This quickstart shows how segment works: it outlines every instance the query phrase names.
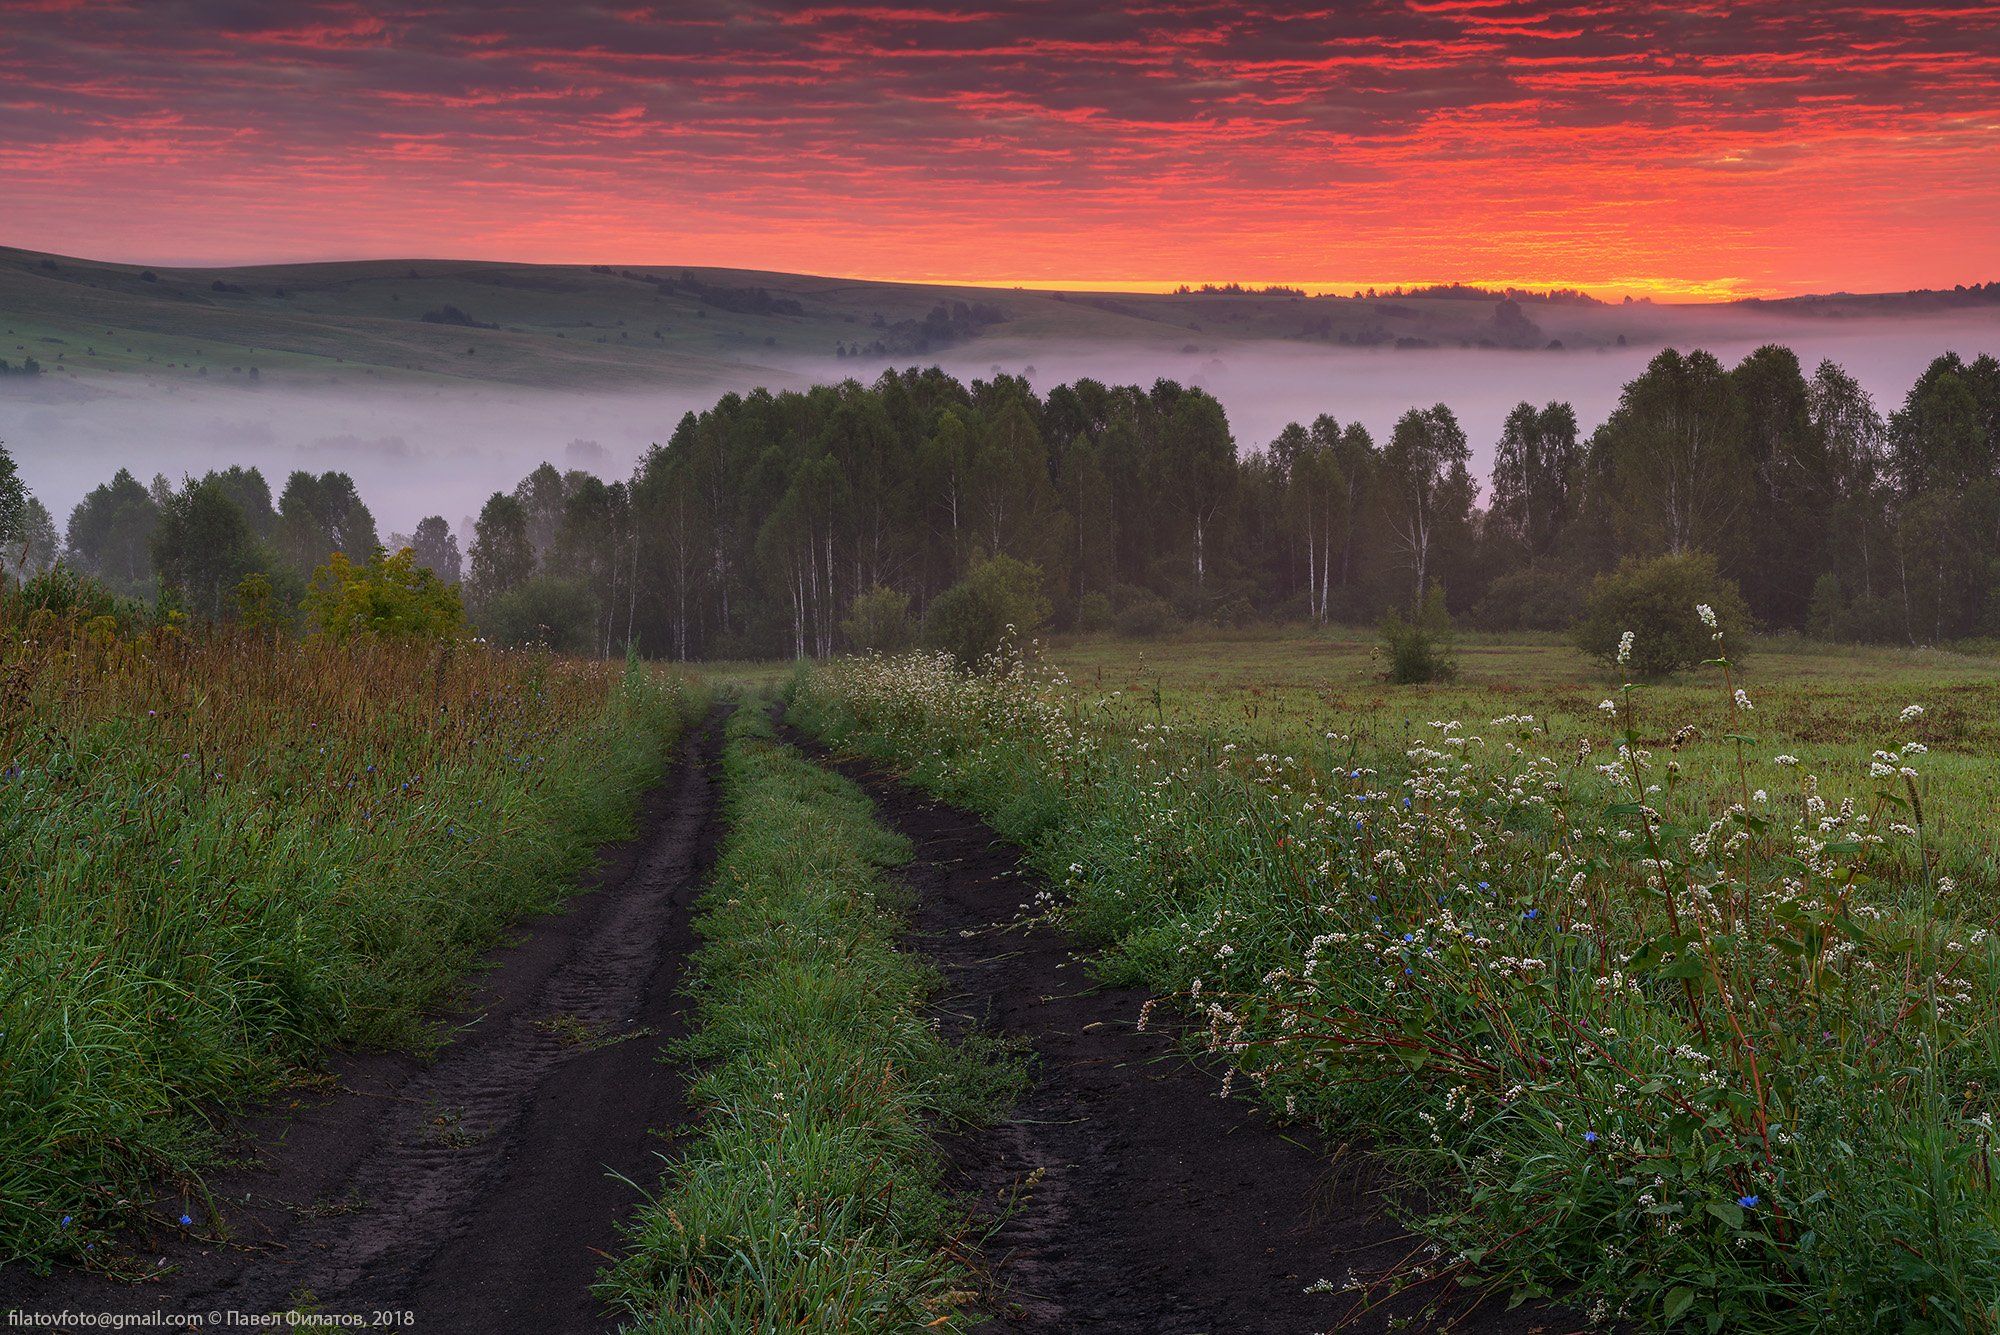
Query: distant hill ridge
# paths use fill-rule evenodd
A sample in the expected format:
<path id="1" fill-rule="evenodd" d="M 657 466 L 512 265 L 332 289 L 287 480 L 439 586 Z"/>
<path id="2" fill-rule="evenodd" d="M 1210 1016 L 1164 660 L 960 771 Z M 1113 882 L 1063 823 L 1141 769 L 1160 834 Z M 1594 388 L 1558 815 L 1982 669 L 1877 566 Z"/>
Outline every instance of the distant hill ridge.
<path id="1" fill-rule="evenodd" d="M 568 388 L 798 382 L 804 363 L 852 360 L 855 373 L 966 352 L 975 344 L 1015 353 L 1052 342 L 1126 348 L 1162 358 L 1161 374 L 1173 374 L 1179 358 L 1220 354 L 1271 341 L 1336 348 L 1478 348 L 1551 352 L 1701 337 L 1736 310 L 1813 317 L 1915 313 L 2000 303 L 2000 282 L 1912 293 L 1813 296 L 1704 306 L 1605 302 L 1579 291 L 1496 291 L 1458 284 L 1315 298 L 1295 289 L 1223 285 L 1156 294 L 959 287 L 688 266 L 549 265 L 450 259 L 391 259 L 216 267 L 145 267 L 0 247 L 0 358 L 19 366 L 28 357 L 59 378 L 121 375 L 222 380 L 498 382 Z"/>

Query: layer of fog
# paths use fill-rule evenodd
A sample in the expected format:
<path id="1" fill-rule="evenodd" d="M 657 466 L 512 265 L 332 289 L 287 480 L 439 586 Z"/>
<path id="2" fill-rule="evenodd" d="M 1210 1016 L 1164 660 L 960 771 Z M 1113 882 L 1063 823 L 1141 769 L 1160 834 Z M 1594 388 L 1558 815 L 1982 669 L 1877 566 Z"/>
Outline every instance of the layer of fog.
<path id="1" fill-rule="evenodd" d="M 508 489 L 542 460 L 611 478 L 627 476 L 650 443 L 666 439 L 683 412 L 704 408 L 725 390 L 871 376 L 882 364 L 851 360 L 802 363 L 699 390 L 568 393 L 493 385 L 461 388 L 290 388 L 278 378 L 232 388 L 116 379 L 76 383 L 64 377 L 0 381 L 0 430 L 26 482 L 62 523 L 81 495 L 124 466 L 144 480 L 161 473 L 171 479 L 237 463 L 258 465 L 277 491 L 292 469 L 343 469 L 354 476 L 386 536 L 436 512 L 460 530 L 493 490 Z M 1362 422 L 1382 440 L 1405 408 L 1442 401 L 1458 413 L 1474 446 L 1476 472 L 1483 477 L 1504 415 L 1517 401 L 1569 400 L 1587 432 L 1614 407 L 1621 385 L 1641 371 L 1655 346 L 1589 351 L 1354 350 L 1285 343 L 1236 344 L 1199 352 L 986 341 L 929 358 L 962 378 L 1025 372 L 1039 390 L 1080 377 L 1146 384 L 1164 376 L 1201 386 L 1223 400 L 1241 448 L 1260 449 L 1287 422 L 1323 414 Z M 1729 363 L 1774 337 L 1796 349 L 1808 372 L 1824 356 L 1840 362 L 1864 384 L 1884 413 L 1896 406 L 1920 370 L 1941 351 L 2000 353 L 2000 311 L 1919 320 L 1743 322 L 1703 341 Z"/>

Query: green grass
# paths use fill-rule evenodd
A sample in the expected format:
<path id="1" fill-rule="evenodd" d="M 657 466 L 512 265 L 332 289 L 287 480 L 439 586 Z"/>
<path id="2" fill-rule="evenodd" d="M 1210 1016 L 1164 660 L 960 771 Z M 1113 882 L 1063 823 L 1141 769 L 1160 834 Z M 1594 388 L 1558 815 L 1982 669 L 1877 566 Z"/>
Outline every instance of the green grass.
<path id="1" fill-rule="evenodd" d="M 1402 1208 L 1438 1245 L 1393 1275 L 1354 1277 L 1365 1288 L 1429 1278 L 1568 1297 L 1593 1319 L 1657 1328 L 1945 1332 L 2000 1330 L 2000 1193 L 1993 1187 L 1992 1121 L 2000 1112 L 2000 948 L 1993 936 L 1990 830 L 1994 677 L 1978 659 L 1760 648 L 1748 667 L 1752 713 L 1738 714 L 1719 675 L 1626 692 L 1551 643 L 1475 644 L 1463 682 L 1395 691 L 1372 681 L 1353 640 L 1276 635 L 1151 645 L 1083 643 L 1052 651 L 1070 669 L 968 679 L 929 659 L 836 662 L 802 677 L 794 714 L 825 736 L 903 767 L 914 781 L 981 811 L 1065 889 L 1060 914 L 1111 974 L 1177 997 L 1203 1018 L 1212 1048 L 1281 1113 L 1371 1141 L 1417 1186 Z M 1731 738 L 1756 726 L 1739 773 Z"/>
<path id="2" fill-rule="evenodd" d="M 0 1262 L 107 1256 L 131 1200 L 178 1189 L 197 1228 L 208 1226 L 199 1176 L 219 1151 L 211 1118 L 307 1077 L 323 1044 L 422 1045 L 432 1040 L 426 1015 L 510 920 L 557 904 L 600 841 L 628 833 L 638 793 L 659 778 L 691 696 L 673 679 L 619 668 L 457 647 L 338 646 L 274 640 L 227 631 L 152 631 L 128 638 L 0 604 L 0 1016 Z"/>
<path id="3" fill-rule="evenodd" d="M 703 1115 L 659 1194 L 629 1227 L 629 1253 L 607 1272 L 602 1288 L 634 1330 L 649 1332 L 881 1332 L 965 1328 L 973 1295 L 957 1246 L 963 1213 L 938 1187 L 941 1159 L 930 1129 L 977 1119 L 1003 1098 L 1016 1073 L 982 1042 L 960 1047 L 945 1043 L 923 1011 L 937 980 L 931 967 L 896 949 L 904 897 L 883 870 L 907 858 L 907 845 L 875 824 L 860 790 L 776 742 L 761 710 L 752 703 L 730 720 L 724 797 L 731 826 L 697 926 L 705 942 L 694 958 L 697 1028 L 678 1058 L 706 1063 L 691 1095 Z"/>
<path id="4" fill-rule="evenodd" d="M 1537 749 L 1564 755 L 1606 741 L 1603 700 L 1616 693 L 1618 678 L 1556 635 L 1468 635 L 1461 637 L 1459 680 L 1445 685 L 1395 686 L 1384 680 L 1375 631 L 1340 627 L 1318 632 L 1286 628 L 1152 640 L 1058 637 L 1047 654 L 1094 711 L 1128 729 L 1148 721 L 1169 722 L 1242 745 L 1324 757 L 1332 730 L 1359 754 L 1395 753 L 1428 733 L 1430 722 L 1456 720 L 1475 733 L 1505 715 L 1533 714 Z M 1755 707 L 1742 721 L 1751 786 L 1775 791 L 1793 788 L 1797 771 L 1771 763 L 1780 754 L 1795 755 L 1830 797 L 1868 800 L 1874 790 L 1866 765 L 1881 739 L 1914 737 L 1931 748 L 1922 769 L 1933 847 L 1959 881 L 2000 888 L 2000 655 L 1817 643 L 1787 636 L 1754 641 L 1737 672 Z M 1716 680 L 1698 672 L 1645 688 L 1641 728 L 1646 744 L 1674 756 L 1696 792 L 1737 785 L 1737 751 L 1728 721 L 1718 716 Z M 1916 730 L 1899 728 L 1898 714 L 1913 702 L 1927 710 Z M 1696 731 L 1675 745 L 1675 734 L 1685 727 Z"/>

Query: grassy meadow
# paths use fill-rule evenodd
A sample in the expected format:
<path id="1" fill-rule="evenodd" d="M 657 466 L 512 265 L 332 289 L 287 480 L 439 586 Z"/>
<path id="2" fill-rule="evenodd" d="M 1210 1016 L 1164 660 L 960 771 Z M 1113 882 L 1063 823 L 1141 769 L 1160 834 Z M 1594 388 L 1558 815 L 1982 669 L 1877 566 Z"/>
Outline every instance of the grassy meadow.
<path id="1" fill-rule="evenodd" d="M 1360 1301 L 1409 1284 L 1488 1284 L 1520 1296 L 1562 1296 L 1595 1322 L 1706 1330 L 1989 1331 L 2000 1329 L 2000 1194 L 1993 1185 L 1992 1119 L 2000 1107 L 2000 953 L 1992 936 L 2000 662 L 1968 656 L 1757 643 L 1737 666 L 1629 688 L 1558 641 L 1469 639 L 1455 684 L 1391 688 L 1376 678 L 1369 636 L 1288 632 L 1156 641 L 1057 641 L 1040 662 L 994 677 L 967 677 L 926 656 L 834 662 L 802 672 L 792 693 L 795 718 L 842 746 L 887 760 L 1024 845 L 1065 892 L 1052 912 L 1099 950 L 1102 970 L 1171 995 L 1233 1069 L 1235 1087 L 1335 1137 L 1372 1143 L 1415 1187 L 1400 1208 L 1431 1242 L 1395 1272 L 1345 1278 Z"/>
<path id="2" fill-rule="evenodd" d="M 425 1017 L 509 920 L 556 904 L 600 841 L 627 832 L 639 791 L 657 779 L 694 695 L 677 680 L 636 668 L 494 652 L 467 643 L 334 645 L 211 627 L 122 630 L 110 622 L 29 610 L 0 595 L 0 1129 L 0 1262 L 82 1258 L 162 1186 L 181 1191 L 191 1228 L 204 1227 L 199 1174 L 218 1151 L 214 1117 L 298 1079 L 325 1044 L 422 1045 L 430 1039 Z"/>
<path id="3" fill-rule="evenodd" d="M 1385 682 L 1373 630 L 1335 627 L 1326 631 L 1268 630 L 1144 640 L 1062 637 L 1047 646 L 1046 657 L 1096 710 L 1133 728 L 1147 721 L 1173 723 L 1225 741 L 1318 757 L 1329 755 L 1328 730 L 1357 755 L 1398 752 L 1436 722 L 1456 720 L 1477 733 L 1493 718 L 1532 713 L 1536 748 L 1562 754 L 1606 744 L 1605 698 L 1615 695 L 1621 678 L 1557 635 L 1465 635 L 1459 645 L 1459 679 L 1442 685 L 1398 686 Z M 1728 716 L 1719 675 L 1692 673 L 1642 687 L 1642 739 L 1679 762 L 1692 790 L 1711 792 L 1738 782 L 1736 735 L 1748 736 L 1742 757 L 1754 789 L 1791 790 L 1800 770 L 1814 772 L 1828 797 L 1866 799 L 1876 791 L 1867 766 L 1876 745 L 1916 739 L 1926 746 L 1921 785 L 1934 854 L 1948 859 L 1960 882 L 2000 888 L 2000 654 L 1817 643 L 1791 636 L 1754 639 L 1734 670 L 1753 707 L 1740 721 Z M 1897 723 L 1902 710 L 1914 702 L 1926 711 L 1914 731 Z M 1798 766 L 1775 765 L 1777 755 L 1796 756 Z"/>

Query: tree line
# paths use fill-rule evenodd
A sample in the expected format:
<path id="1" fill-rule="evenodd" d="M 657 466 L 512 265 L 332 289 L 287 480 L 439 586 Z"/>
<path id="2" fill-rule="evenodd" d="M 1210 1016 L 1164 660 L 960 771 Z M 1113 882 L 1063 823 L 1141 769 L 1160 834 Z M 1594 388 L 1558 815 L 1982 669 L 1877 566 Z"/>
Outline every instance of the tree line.
<path id="1" fill-rule="evenodd" d="M 1491 628 L 1560 628 L 1573 622 L 1592 579 L 1631 559 L 1706 552 L 1737 585 L 1759 624 L 1837 639 L 1931 643 L 2000 633 L 2000 361 L 1939 356 L 1885 417 L 1850 375 L 1829 360 L 1807 374 L 1793 351 L 1772 344 L 1728 367 L 1709 352 L 1661 351 L 1587 435 L 1568 403 L 1519 404 L 1504 421 L 1484 495 L 1471 474 L 1472 443 L 1448 405 L 1411 408 L 1384 438 L 1330 415 L 1289 425 L 1261 449 L 1240 450 L 1219 401 L 1165 378 L 1148 387 L 1079 380 L 1038 395 L 1024 379 L 1003 374 L 965 384 L 933 367 L 787 393 L 730 394 L 684 419 L 620 481 L 544 465 L 482 507 L 465 547 L 440 515 L 387 542 L 463 591 L 474 621 L 493 639 L 543 641 L 572 651 L 698 658 L 828 654 L 849 645 L 856 599 L 887 589 L 921 616 L 981 563 L 1002 556 L 1033 570 L 1057 626 L 1147 634 L 1177 623 L 1360 622 L 1424 605 L 1436 589 L 1454 616 Z M 59 544 L 46 511 L 11 521 L 8 556 L 17 578 L 58 557 L 131 597 L 165 599 L 195 615 L 231 617 L 242 580 L 259 572 L 277 605 L 295 606 L 331 551 L 365 555 L 380 545 L 373 518 L 347 474 L 294 472 L 276 497 L 257 468 L 236 467 L 172 485 L 121 472 L 78 504 Z"/>

